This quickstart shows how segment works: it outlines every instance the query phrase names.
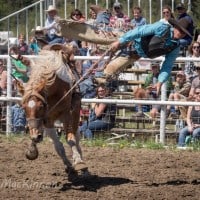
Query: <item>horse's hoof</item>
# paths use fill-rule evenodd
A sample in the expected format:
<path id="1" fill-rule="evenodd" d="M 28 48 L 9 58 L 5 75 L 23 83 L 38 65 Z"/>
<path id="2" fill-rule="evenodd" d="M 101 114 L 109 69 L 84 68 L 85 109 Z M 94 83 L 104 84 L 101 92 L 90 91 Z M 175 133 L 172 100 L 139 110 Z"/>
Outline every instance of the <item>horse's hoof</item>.
<path id="1" fill-rule="evenodd" d="M 81 162 L 74 165 L 75 172 L 76 171 L 83 171 L 88 169 L 88 168 L 84 162 Z"/>
<path id="2" fill-rule="evenodd" d="M 37 147 L 31 147 L 31 148 L 27 150 L 25 154 L 27 159 L 32 160 L 34 160 L 38 158 L 39 153 Z"/>

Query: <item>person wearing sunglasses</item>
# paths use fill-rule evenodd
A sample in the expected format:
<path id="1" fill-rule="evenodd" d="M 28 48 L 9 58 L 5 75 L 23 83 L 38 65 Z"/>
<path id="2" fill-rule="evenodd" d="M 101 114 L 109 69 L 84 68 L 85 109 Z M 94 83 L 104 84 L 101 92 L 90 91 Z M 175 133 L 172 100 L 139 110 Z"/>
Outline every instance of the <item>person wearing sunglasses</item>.
<path id="1" fill-rule="evenodd" d="M 194 61 L 189 61 L 191 62 L 187 62 L 185 66 L 185 71 L 187 78 L 191 80 L 191 82 L 194 78 L 194 77 L 198 75 L 199 74 L 195 72 L 197 72 L 197 68 L 199 68 L 200 66 L 200 62 Z M 196 41 L 195 41 L 188 47 L 188 51 L 189 57 L 195 58 L 199 58 L 200 56 L 200 43 Z"/>
<path id="2" fill-rule="evenodd" d="M 191 35 L 193 36 L 194 34 L 194 23 L 192 17 L 188 14 L 187 14 L 186 10 L 187 12 L 185 5 L 182 3 L 178 3 L 180 4 L 177 4 L 176 8 L 177 16 L 178 14 L 177 19 L 178 20 L 179 20 L 183 18 L 187 20 L 188 20 L 189 24 L 188 30 Z M 188 47 L 191 43 L 193 38 L 192 38 L 187 35 L 186 36 L 180 39 L 180 43 L 182 48 L 184 47 Z"/>
<path id="3" fill-rule="evenodd" d="M 193 137 L 192 138 L 194 142 L 195 142 L 199 140 L 200 138 L 200 106 L 189 106 L 187 113 L 187 118 L 186 123 L 187 121 L 187 126 L 180 130 L 179 135 L 178 143 L 178 147 L 182 147 L 186 146 L 187 140 L 186 141 L 187 136 Z M 193 97 L 195 102 L 200 102 L 200 87 L 196 87 L 194 91 L 194 95 Z"/>
<path id="4" fill-rule="evenodd" d="M 159 21 L 164 22 L 169 24 L 168 20 L 171 18 L 174 18 L 174 16 L 172 12 L 171 7 L 167 5 L 163 6 L 162 12 L 163 16 L 163 18 Z"/>
<path id="5" fill-rule="evenodd" d="M 85 138 L 90 139 L 91 139 L 94 137 L 94 133 L 98 131 L 107 130 L 109 130 L 114 127 L 115 118 L 116 110 L 116 105 L 114 104 L 98 103 L 94 103 L 91 107 L 88 121 L 86 121 L 80 126 L 79 131 L 83 134 Z M 95 97 L 98 99 L 103 99 L 110 98 L 109 95 L 109 89 L 104 85 L 106 84 L 101 84 L 97 86 L 96 93 L 97 96 Z"/>
<path id="6" fill-rule="evenodd" d="M 85 22 L 85 18 L 81 11 L 78 9 L 76 9 L 72 11 L 70 15 L 70 18 L 75 21 L 81 22 Z"/>
<path id="7" fill-rule="evenodd" d="M 113 6 L 113 14 L 110 18 L 110 22 L 109 26 L 113 28 L 115 30 L 123 31 L 127 31 L 129 28 L 130 23 L 130 19 L 128 15 L 125 15 L 123 11 L 123 7 L 121 3 L 117 2 L 115 2 Z"/>

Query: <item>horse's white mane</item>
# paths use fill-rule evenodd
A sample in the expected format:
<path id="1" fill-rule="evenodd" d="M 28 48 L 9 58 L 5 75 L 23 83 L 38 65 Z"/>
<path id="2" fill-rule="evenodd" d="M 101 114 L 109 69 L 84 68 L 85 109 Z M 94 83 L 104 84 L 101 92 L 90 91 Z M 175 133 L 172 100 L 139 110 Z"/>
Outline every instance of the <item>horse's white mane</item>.
<path id="1" fill-rule="evenodd" d="M 58 69 L 63 65 L 63 61 L 61 51 L 56 51 L 42 50 L 37 58 L 33 59 L 31 62 L 31 67 L 30 78 L 28 82 L 25 86 L 25 93 L 30 93 L 34 88 L 37 85 L 44 79 L 50 82 L 52 81 L 50 80 Z"/>

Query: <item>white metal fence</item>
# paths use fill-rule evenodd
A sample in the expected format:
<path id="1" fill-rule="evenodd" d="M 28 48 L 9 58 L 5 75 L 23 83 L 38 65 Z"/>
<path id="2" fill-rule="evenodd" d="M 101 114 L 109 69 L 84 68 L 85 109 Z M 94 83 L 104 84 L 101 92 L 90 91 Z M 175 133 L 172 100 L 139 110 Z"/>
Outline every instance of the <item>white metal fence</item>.
<path id="1" fill-rule="evenodd" d="M 166 98 L 166 84 L 163 84 L 161 90 L 161 100 L 159 101 L 143 100 L 129 100 L 109 99 L 82 99 L 82 103 L 103 102 L 108 103 L 123 104 L 127 104 L 133 107 L 138 104 L 143 105 L 161 105 L 161 110 L 160 131 L 160 142 L 164 143 L 165 141 L 165 119 L 166 121 L 165 114 L 166 106 L 169 105 L 179 105 L 186 106 L 195 105 L 199 105 L 199 102 L 181 102 L 175 101 L 177 102 L 171 101 L 166 101 L 165 96 Z M 0 59 L 6 59 L 7 61 L 7 96 L 5 97 L 0 97 L 0 101 L 2 101 L 7 102 L 6 123 L 6 131 L 7 135 L 12 132 L 11 131 L 11 125 L 12 127 L 11 120 L 12 119 L 11 112 L 11 104 L 13 101 L 17 101 L 21 100 L 21 98 L 12 96 L 12 88 L 11 67 L 12 69 L 11 62 L 11 58 L 7 55 L 0 55 Z M 182 57 L 178 57 L 176 61 L 179 62 L 184 62 L 195 61 L 200 62 L 200 58 Z M 101 57 L 97 56 L 75 56 L 75 59 L 80 60 L 91 60 L 98 59 Z M 159 57 L 155 59 L 161 61 L 162 61 L 164 57 Z M 151 62 L 151 59 L 143 59 L 146 60 L 150 60 Z M 34 57 L 32 56 L 26 56 L 29 57 Z"/>

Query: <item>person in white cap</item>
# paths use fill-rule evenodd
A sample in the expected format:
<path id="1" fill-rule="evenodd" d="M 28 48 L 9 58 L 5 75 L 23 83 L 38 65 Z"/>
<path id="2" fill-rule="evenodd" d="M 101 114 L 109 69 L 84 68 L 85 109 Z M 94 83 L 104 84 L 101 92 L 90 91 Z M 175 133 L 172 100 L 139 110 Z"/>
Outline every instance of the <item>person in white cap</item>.
<path id="1" fill-rule="evenodd" d="M 48 40 L 49 44 L 59 43 L 63 43 L 63 38 L 59 36 L 56 34 L 57 30 L 57 24 L 55 20 L 57 18 L 58 18 L 57 14 L 57 10 L 53 5 L 49 5 L 48 9 L 46 10 L 47 14 L 47 18 L 45 23 L 45 27 L 43 28 L 46 32 L 47 42 Z"/>

